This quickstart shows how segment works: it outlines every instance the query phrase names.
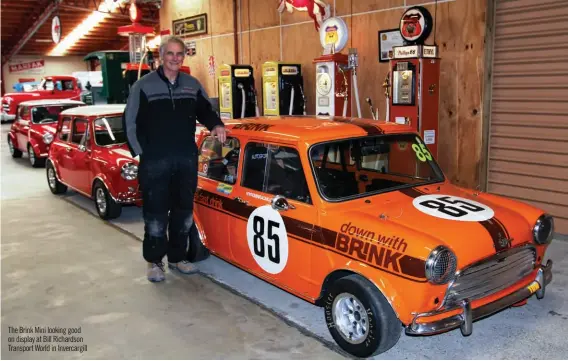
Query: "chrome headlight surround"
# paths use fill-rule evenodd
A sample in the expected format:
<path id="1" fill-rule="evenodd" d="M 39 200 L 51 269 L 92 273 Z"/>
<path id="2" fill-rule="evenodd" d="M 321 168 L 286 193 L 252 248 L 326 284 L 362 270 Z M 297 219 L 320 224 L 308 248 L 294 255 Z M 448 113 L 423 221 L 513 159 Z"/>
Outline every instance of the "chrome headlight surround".
<path id="1" fill-rule="evenodd" d="M 554 220 L 552 216 L 548 214 L 542 214 L 538 219 L 535 224 L 533 228 L 533 233 L 534 241 L 538 244 L 547 244 L 551 242 L 554 234 Z"/>
<path id="2" fill-rule="evenodd" d="M 52 133 L 44 133 L 42 137 L 44 143 L 47 144 L 51 144 L 52 140 L 53 142 L 54 137 Z"/>
<path id="3" fill-rule="evenodd" d="M 455 275 L 457 267 L 457 258 L 453 252 L 449 248 L 442 246 L 438 246 L 430 253 L 425 263 L 425 275 L 429 282 L 438 285 L 445 284 L 452 280 Z"/>
<path id="4" fill-rule="evenodd" d="M 121 177 L 127 180 L 133 180 L 137 179 L 138 173 L 138 167 L 136 164 L 132 163 L 125 163 L 121 168 Z"/>

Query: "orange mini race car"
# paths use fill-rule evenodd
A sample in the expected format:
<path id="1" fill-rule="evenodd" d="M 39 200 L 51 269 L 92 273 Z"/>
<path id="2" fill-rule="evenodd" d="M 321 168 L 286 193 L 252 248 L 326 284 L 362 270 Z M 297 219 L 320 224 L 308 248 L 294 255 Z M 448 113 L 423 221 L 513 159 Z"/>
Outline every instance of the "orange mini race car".
<path id="1" fill-rule="evenodd" d="M 544 254 L 553 236 L 554 220 L 541 209 L 502 197 L 458 187 L 450 184 L 423 141 L 409 126 L 368 120 L 308 116 L 257 118 L 226 121 L 230 136 L 223 145 L 204 130 L 199 137 L 199 178 L 195 201 L 195 222 L 201 242 L 212 253 L 246 271 L 309 302 L 322 306 L 330 333 L 340 347 L 354 356 L 366 357 L 386 351 L 398 343 L 402 325 L 409 335 L 431 335 L 460 327 L 464 335 L 471 334 L 473 321 L 513 305 L 519 305 L 534 294 L 540 299 L 552 278 L 552 261 L 544 262 Z"/>

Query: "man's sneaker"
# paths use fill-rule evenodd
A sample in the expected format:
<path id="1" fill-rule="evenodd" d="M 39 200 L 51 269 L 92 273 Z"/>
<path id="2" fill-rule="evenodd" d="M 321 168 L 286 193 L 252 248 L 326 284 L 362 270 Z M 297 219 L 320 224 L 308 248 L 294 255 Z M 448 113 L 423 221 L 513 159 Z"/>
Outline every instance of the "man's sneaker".
<path id="1" fill-rule="evenodd" d="M 184 274 L 192 274 L 197 272 L 198 271 L 197 267 L 188 261 L 187 260 L 183 260 L 183 261 L 176 263 L 168 263 L 170 269 L 176 270 Z"/>
<path id="2" fill-rule="evenodd" d="M 164 263 L 160 262 L 161 263 L 149 263 L 148 266 L 147 277 L 150 282 L 160 282 L 165 280 L 165 272 Z"/>

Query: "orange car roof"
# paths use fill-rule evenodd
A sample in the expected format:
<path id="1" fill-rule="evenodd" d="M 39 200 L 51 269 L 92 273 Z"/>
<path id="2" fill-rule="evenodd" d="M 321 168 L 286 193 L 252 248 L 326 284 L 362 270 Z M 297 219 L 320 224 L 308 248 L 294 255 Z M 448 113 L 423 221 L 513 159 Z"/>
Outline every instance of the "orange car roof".
<path id="1" fill-rule="evenodd" d="M 372 135 L 415 132 L 412 127 L 391 122 L 379 121 L 369 119 L 342 117 L 312 116 L 264 116 L 251 118 L 224 120 L 226 127 L 235 133 L 245 133 L 251 136 L 256 134 L 260 135 L 264 138 L 271 138 L 296 142 L 300 140 L 305 141 L 316 141 Z"/>

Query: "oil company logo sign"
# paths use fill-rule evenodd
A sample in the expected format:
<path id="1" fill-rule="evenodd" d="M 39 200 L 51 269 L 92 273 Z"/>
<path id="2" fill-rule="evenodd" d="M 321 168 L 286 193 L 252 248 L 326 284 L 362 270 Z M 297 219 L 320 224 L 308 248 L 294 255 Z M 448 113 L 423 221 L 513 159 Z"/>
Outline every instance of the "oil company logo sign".
<path id="1" fill-rule="evenodd" d="M 286 75 L 297 75 L 298 73 L 298 68 L 295 66 L 283 66 L 282 69 L 282 73 Z"/>
<path id="2" fill-rule="evenodd" d="M 491 219 L 494 215 L 494 211 L 486 205 L 472 200 L 460 197 L 448 195 L 437 195 L 425 195 L 418 197 L 413 200 L 413 204 L 415 208 L 424 213 L 435 217 L 450 220 L 475 222 L 479 222 Z"/>
<path id="3" fill-rule="evenodd" d="M 55 44 L 59 43 L 61 39 L 61 22 L 59 16 L 54 16 L 52 20 L 51 30 L 52 34 L 52 39 Z"/>
<path id="4" fill-rule="evenodd" d="M 41 74 L 45 72 L 45 62 L 42 58 L 37 60 L 22 62 L 17 62 L 9 64 L 9 73 L 14 73 Z"/>
<path id="5" fill-rule="evenodd" d="M 433 23 L 432 16 L 426 8 L 419 6 L 409 8 L 405 11 L 401 18 L 399 27 L 402 38 L 410 43 L 415 43 L 422 44 L 427 39 L 431 32 Z"/>

